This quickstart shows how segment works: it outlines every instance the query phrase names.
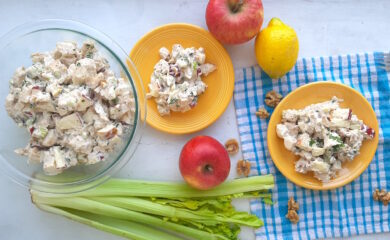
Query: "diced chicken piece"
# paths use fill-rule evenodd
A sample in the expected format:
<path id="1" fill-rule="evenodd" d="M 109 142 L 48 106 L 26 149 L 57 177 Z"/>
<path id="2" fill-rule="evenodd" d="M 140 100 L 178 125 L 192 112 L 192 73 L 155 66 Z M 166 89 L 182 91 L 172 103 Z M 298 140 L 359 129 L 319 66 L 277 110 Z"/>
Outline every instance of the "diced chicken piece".
<path id="1" fill-rule="evenodd" d="M 187 60 L 183 58 L 178 58 L 180 59 L 177 59 L 176 63 L 180 69 L 187 68 L 185 67 L 189 66 L 189 64 L 188 60 Z"/>
<path id="2" fill-rule="evenodd" d="M 88 154 L 87 158 L 88 160 L 86 164 L 87 165 L 95 164 L 99 162 L 104 161 L 106 158 L 106 154 L 103 153 L 104 150 L 96 146 L 92 152 Z"/>
<path id="3" fill-rule="evenodd" d="M 330 122 L 330 127 L 341 128 L 349 128 L 350 126 L 350 122 L 346 120 L 344 120 L 340 118 L 332 118 Z"/>
<path id="4" fill-rule="evenodd" d="M 74 149 L 74 151 L 86 154 L 90 153 L 92 151 L 94 144 L 93 140 L 91 138 L 80 136 L 82 135 L 70 135 L 65 137 L 64 144 L 72 149 Z"/>
<path id="5" fill-rule="evenodd" d="M 203 48 L 200 48 L 196 50 L 195 59 L 195 61 L 199 63 L 200 64 L 204 64 L 206 59 L 206 56 Z"/>
<path id="6" fill-rule="evenodd" d="M 97 87 L 101 82 L 105 80 L 105 78 L 104 74 L 100 72 L 101 73 L 98 73 L 95 77 L 91 78 L 88 79 L 86 83 L 88 87 L 92 88 L 93 89 Z"/>
<path id="7" fill-rule="evenodd" d="M 35 89 L 34 86 L 31 91 L 30 102 L 31 103 L 46 103 L 51 101 L 51 97 L 49 93 L 43 92 L 39 89 Z"/>
<path id="8" fill-rule="evenodd" d="M 12 112 L 13 110 L 13 106 L 14 108 L 15 102 L 16 100 L 14 95 L 12 94 L 8 94 L 6 98 L 6 101 L 5 106 L 8 113 Z"/>
<path id="9" fill-rule="evenodd" d="M 156 68 L 154 69 L 158 71 L 156 72 L 159 72 L 164 75 L 168 74 L 169 72 L 169 66 L 168 62 L 164 61 L 166 60 L 160 59 L 158 63 L 156 64 L 154 68 Z"/>
<path id="10" fill-rule="evenodd" d="M 36 63 L 35 63 L 31 66 L 26 69 L 26 76 L 32 79 L 39 79 L 42 73 L 43 69 L 43 64 L 42 64 L 38 62 Z"/>
<path id="11" fill-rule="evenodd" d="M 304 134 L 298 135 L 298 138 L 296 144 L 297 147 L 302 149 L 306 151 L 311 151 L 310 143 L 310 139 L 311 139 L 309 135 L 306 133 L 302 133 Z"/>
<path id="12" fill-rule="evenodd" d="M 55 107 L 52 102 L 45 102 L 43 103 L 37 103 L 35 106 L 35 111 L 40 112 L 54 112 L 56 111 Z"/>
<path id="13" fill-rule="evenodd" d="M 293 109 L 291 110 L 284 110 L 282 113 L 282 118 L 287 120 L 289 122 L 293 122 L 295 123 L 297 121 L 298 117 L 298 111 Z"/>
<path id="14" fill-rule="evenodd" d="M 82 127 L 81 117 L 77 114 L 79 113 L 73 113 L 62 118 L 56 123 L 56 127 L 61 130 L 74 129 L 78 129 Z"/>
<path id="15" fill-rule="evenodd" d="M 347 120 L 349 116 L 350 112 L 350 109 L 344 108 L 337 108 L 339 109 L 335 109 L 332 113 L 332 115 L 331 113 L 332 118 L 334 118 L 342 120 Z"/>
<path id="16" fill-rule="evenodd" d="M 76 64 L 71 64 L 73 65 L 69 66 L 68 73 L 71 77 L 72 81 L 73 84 L 78 85 L 86 84 L 88 82 L 93 81 L 97 74 L 96 65 L 93 59 L 85 58 L 84 59 L 80 59 Z"/>
<path id="17" fill-rule="evenodd" d="M 33 53 L 32 55 L 31 53 L 31 58 L 33 63 L 37 63 L 38 62 L 42 63 L 44 62 L 44 58 L 49 54 L 45 53 Z"/>
<path id="18" fill-rule="evenodd" d="M 216 66 L 212 64 L 208 63 L 204 63 L 206 64 L 202 64 L 200 67 L 202 75 L 206 76 L 212 72 L 216 70 Z"/>
<path id="19" fill-rule="evenodd" d="M 95 47 L 95 43 L 91 40 L 88 40 L 84 42 L 81 48 L 81 54 L 82 58 L 88 57 L 86 58 L 92 58 L 93 56 L 97 51 Z"/>
<path id="20" fill-rule="evenodd" d="M 164 47 L 160 48 L 159 52 L 160 58 L 165 60 L 169 60 L 170 56 L 170 53 L 168 49 Z"/>
<path id="21" fill-rule="evenodd" d="M 291 151 L 297 143 L 297 139 L 293 137 L 289 136 L 288 136 L 286 137 L 285 137 L 284 141 L 284 145 L 286 148 L 287 149 Z"/>
<path id="22" fill-rule="evenodd" d="M 311 164 L 311 166 L 312 170 L 321 174 L 327 174 L 329 172 L 329 168 L 330 166 L 325 161 L 324 163 L 321 159 L 318 159 L 314 160 Z"/>
<path id="23" fill-rule="evenodd" d="M 11 84 L 12 85 L 16 87 L 21 87 L 26 76 L 26 71 L 24 67 L 21 67 L 17 68 L 10 82 Z"/>
<path id="24" fill-rule="evenodd" d="M 325 153 L 325 149 L 323 148 L 313 147 L 311 153 L 312 151 L 312 155 L 315 157 L 323 155 Z"/>
<path id="25" fill-rule="evenodd" d="M 84 113 L 83 117 L 82 115 L 84 121 L 86 124 L 93 123 L 93 121 L 99 118 L 99 117 L 94 110 L 94 109 L 95 108 L 91 107 Z"/>
<path id="26" fill-rule="evenodd" d="M 62 172 L 66 167 L 64 156 L 63 156 L 59 147 L 52 147 L 47 151 L 43 151 L 41 155 L 41 162 L 43 162 L 43 169 L 47 175 L 56 175 Z"/>
<path id="27" fill-rule="evenodd" d="M 31 164 L 35 164 L 40 163 L 41 157 L 41 152 L 38 148 L 34 147 L 30 147 L 32 148 L 28 148 L 28 163 Z"/>
<path id="28" fill-rule="evenodd" d="M 130 83 L 126 80 L 122 78 L 118 78 L 118 85 L 115 90 L 116 95 L 119 96 L 126 96 L 133 97 L 133 93 L 131 89 Z"/>
<path id="29" fill-rule="evenodd" d="M 30 87 L 26 87 L 22 88 L 22 90 L 19 94 L 19 101 L 23 103 L 28 103 L 30 102 L 30 98 L 32 90 L 32 86 L 28 86 Z"/>
<path id="30" fill-rule="evenodd" d="M 53 53 L 53 55 L 55 59 L 59 59 L 61 62 L 67 66 L 69 66 L 77 61 L 79 57 L 79 53 L 77 49 L 77 43 L 73 42 L 58 42 L 55 50 Z"/>
<path id="31" fill-rule="evenodd" d="M 172 47 L 172 57 L 176 59 L 177 57 L 180 53 L 180 52 L 184 50 L 182 46 L 179 44 L 174 44 Z"/>
<path id="32" fill-rule="evenodd" d="M 118 80 L 114 77 L 109 77 L 105 83 L 103 82 L 100 84 L 104 86 L 102 86 L 99 93 L 104 99 L 109 100 L 114 100 L 117 96 L 116 97 L 116 92 L 115 90 L 118 85 Z M 105 84 L 102 84 L 103 83 Z"/>
<path id="33" fill-rule="evenodd" d="M 51 78 L 53 78 L 57 80 L 60 83 L 66 82 L 66 80 L 68 77 L 68 71 L 67 67 L 63 64 L 62 65 L 61 61 L 52 59 L 49 64 L 48 62 L 46 67 L 47 71 L 51 74 Z M 46 62 L 48 58 L 45 58 L 45 60 Z"/>
<path id="34" fill-rule="evenodd" d="M 112 119 L 119 119 L 125 114 L 129 111 L 129 109 L 128 107 L 123 105 L 124 104 L 118 104 L 114 106 L 109 108 L 109 112 L 111 120 Z"/>
<path id="35" fill-rule="evenodd" d="M 289 135 L 289 131 L 286 125 L 282 124 L 277 124 L 276 132 L 277 132 L 278 137 L 283 138 Z"/>
<path id="36" fill-rule="evenodd" d="M 93 101 L 93 100 L 88 97 L 87 96 L 83 94 L 78 100 L 77 107 L 76 105 L 76 110 L 79 111 L 83 112 L 91 106 L 92 106 L 94 102 Z"/>
<path id="37" fill-rule="evenodd" d="M 74 94 L 76 93 L 73 91 L 69 92 L 65 92 L 59 95 L 58 100 L 58 110 L 62 110 L 64 112 L 59 112 L 61 116 L 76 109 L 77 104 L 78 100 L 78 94 Z M 65 114 L 62 114 L 63 113 Z"/>

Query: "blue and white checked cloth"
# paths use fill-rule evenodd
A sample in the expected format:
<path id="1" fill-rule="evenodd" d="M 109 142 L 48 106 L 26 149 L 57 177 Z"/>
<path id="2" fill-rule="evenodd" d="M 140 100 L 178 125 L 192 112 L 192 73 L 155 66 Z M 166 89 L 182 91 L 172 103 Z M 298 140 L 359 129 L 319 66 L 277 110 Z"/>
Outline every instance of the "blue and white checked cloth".
<path id="1" fill-rule="evenodd" d="M 299 60 L 293 70 L 281 79 L 272 80 L 257 66 L 236 70 L 236 78 L 234 97 L 237 120 L 244 158 L 252 162 L 251 175 L 266 174 L 270 173 L 274 174 L 276 183 L 273 192 L 273 199 L 276 204 L 272 206 L 266 205 L 260 200 L 251 201 L 251 211 L 264 220 L 265 226 L 256 231 L 256 239 L 311 239 L 341 237 L 362 234 L 385 232 L 390 231 L 390 206 L 384 206 L 372 200 L 372 192 L 377 188 L 389 189 L 390 185 L 390 85 L 388 80 L 390 75 L 380 68 L 380 62 L 375 62 L 377 58 L 383 57 L 383 53 L 374 53 L 332 57 L 308 58 Z M 354 88 L 363 94 L 373 106 L 380 124 L 379 139 L 379 145 L 374 159 L 365 172 L 351 184 L 332 191 L 314 191 L 301 188 L 288 181 L 275 167 L 270 157 L 267 146 L 266 135 L 268 121 L 256 117 L 255 113 L 259 107 L 264 105 L 264 97 L 267 92 L 273 89 L 285 95 L 300 86 L 314 81 L 330 81 L 341 82 Z M 285 217 L 287 210 L 287 203 L 290 196 L 294 196 L 300 204 L 299 216 L 301 220 L 296 224 L 291 224 Z"/>

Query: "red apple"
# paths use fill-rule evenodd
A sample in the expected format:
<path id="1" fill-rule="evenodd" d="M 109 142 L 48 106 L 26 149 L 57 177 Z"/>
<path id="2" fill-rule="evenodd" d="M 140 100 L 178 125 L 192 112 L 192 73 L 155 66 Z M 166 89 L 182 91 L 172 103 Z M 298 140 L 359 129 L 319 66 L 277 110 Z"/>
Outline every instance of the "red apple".
<path id="1" fill-rule="evenodd" d="M 224 146 L 215 139 L 208 136 L 198 136 L 193 138 L 185 144 L 181 152 L 179 166 L 181 174 L 187 183 L 191 186 L 197 189 L 204 190 L 210 189 L 220 184 L 228 177 L 230 169 L 230 161 L 229 156 Z"/>
<path id="2" fill-rule="evenodd" d="M 261 0 L 210 0 L 207 6 L 206 13 L 206 22 L 209 30 L 219 41 L 225 44 L 239 44 L 248 41 L 258 34 L 259 31 L 263 22 L 263 6 Z"/>

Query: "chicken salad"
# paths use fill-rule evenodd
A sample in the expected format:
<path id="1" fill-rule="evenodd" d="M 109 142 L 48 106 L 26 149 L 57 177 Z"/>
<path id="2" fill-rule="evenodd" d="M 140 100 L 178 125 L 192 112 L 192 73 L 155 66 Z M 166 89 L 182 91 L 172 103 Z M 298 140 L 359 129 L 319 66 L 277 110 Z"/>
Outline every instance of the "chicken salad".
<path id="1" fill-rule="evenodd" d="M 154 66 L 154 70 L 151 76 L 151 80 L 149 84 L 149 93 L 147 93 L 147 99 L 154 98 L 157 104 L 157 108 L 160 115 L 164 116 L 169 115 L 171 111 L 178 112 L 185 112 L 195 107 L 198 101 L 198 97 L 205 92 L 207 85 L 202 81 L 201 77 L 206 76 L 216 69 L 215 65 L 205 62 L 206 58 L 205 52 L 203 48 L 196 49 L 195 47 L 185 48 L 179 44 L 173 44 L 171 53 L 167 48 L 163 47 L 159 50 L 160 59 L 158 63 Z"/>
<path id="2" fill-rule="evenodd" d="M 35 53 L 31 55 L 32 65 L 26 68 L 22 67 L 17 68 L 10 82 L 10 89 L 5 103 L 8 114 L 20 127 L 26 128 L 30 135 L 30 140 L 26 147 L 14 151 L 20 155 L 27 156 L 29 163 L 42 163 L 44 172 L 49 175 L 59 174 L 66 169 L 81 164 L 94 164 L 106 160 L 109 154 L 113 151 L 122 143 L 124 134 L 133 127 L 135 111 L 135 100 L 130 83 L 126 80 L 115 75 L 108 62 L 99 52 L 93 41 L 87 40 L 79 48 L 75 42 L 57 42 L 55 50 L 48 52 Z"/>
<path id="3" fill-rule="evenodd" d="M 277 125 L 276 131 L 278 136 L 284 140 L 284 145 L 286 149 L 291 151 L 300 158 L 295 164 L 295 170 L 300 173 L 313 172 L 315 177 L 323 182 L 329 182 L 342 168 L 342 164 L 347 161 L 351 161 L 358 155 L 364 140 L 374 139 L 375 131 L 364 123 L 348 108 L 341 108 L 339 104 L 344 100 L 334 97 L 331 100 L 320 103 L 310 105 L 301 110 L 292 109 L 284 110 L 282 114 L 282 119 L 281 123 Z"/>

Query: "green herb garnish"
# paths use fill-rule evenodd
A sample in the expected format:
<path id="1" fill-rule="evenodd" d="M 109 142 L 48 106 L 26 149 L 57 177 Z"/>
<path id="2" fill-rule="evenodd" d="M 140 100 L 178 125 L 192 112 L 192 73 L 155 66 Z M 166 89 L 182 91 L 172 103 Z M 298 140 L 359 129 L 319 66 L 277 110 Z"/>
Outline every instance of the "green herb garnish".
<path id="1" fill-rule="evenodd" d="M 171 100 L 167 103 L 170 105 L 175 103 L 179 100 L 177 98 L 174 98 L 170 99 Z"/>
<path id="2" fill-rule="evenodd" d="M 340 149 L 344 147 L 344 144 L 340 144 L 333 146 L 332 149 L 334 152 L 338 152 Z"/>
<path id="3" fill-rule="evenodd" d="M 329 135 L 329 139 L 335 140 L 336 141 L 342 144 L 343 142 L 341 138 L 342 137 L 331 135 Z"/>

